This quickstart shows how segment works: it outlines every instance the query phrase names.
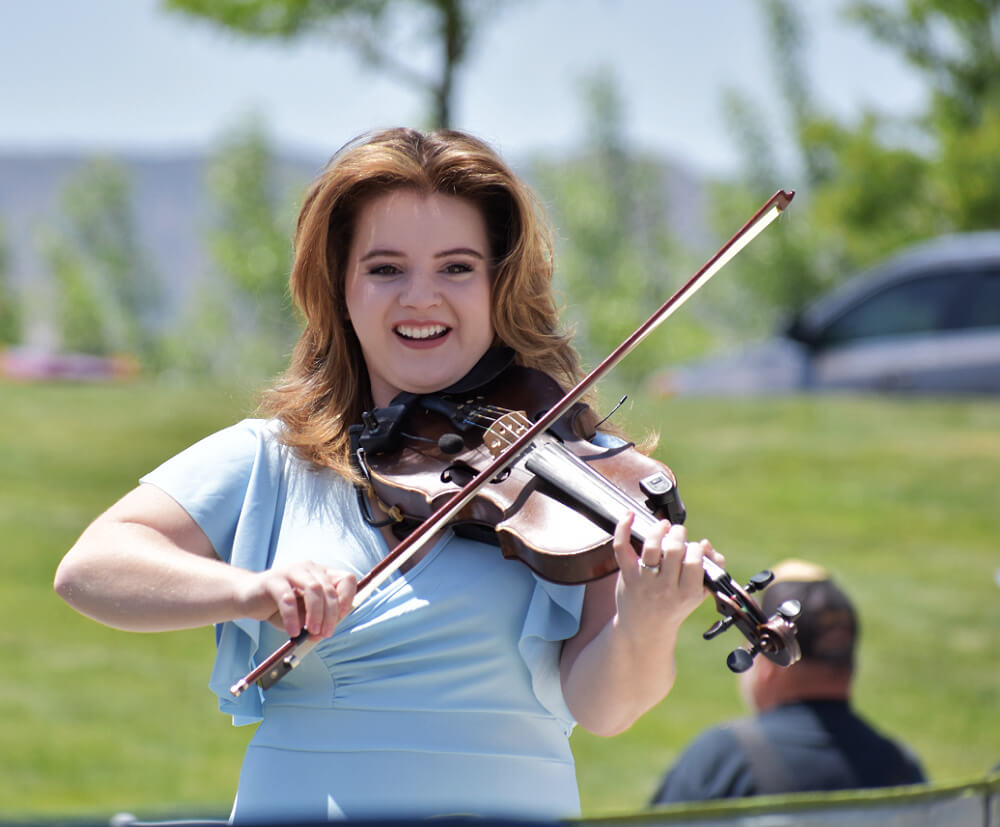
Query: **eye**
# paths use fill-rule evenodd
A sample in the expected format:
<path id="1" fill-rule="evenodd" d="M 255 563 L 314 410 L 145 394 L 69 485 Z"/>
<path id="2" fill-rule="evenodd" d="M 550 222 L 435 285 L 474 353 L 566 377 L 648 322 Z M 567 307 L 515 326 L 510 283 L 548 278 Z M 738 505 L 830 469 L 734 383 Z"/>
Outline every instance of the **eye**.
<path id="1" fill-rule="evenodd" d="M 460 262 L 454 262 L 446 265 L 443 269 L 446 274 L 457 275 L 474 272 L 474 266 L 468 263 Z"/>
<path id="2" fill-rule="evenodd" d="M 397 265 L 389 263 L 383 263 L 369 267 L 367 271 L 369 275 L 378 276 L 393 276 L 399 274 L 401 271 Z"/>

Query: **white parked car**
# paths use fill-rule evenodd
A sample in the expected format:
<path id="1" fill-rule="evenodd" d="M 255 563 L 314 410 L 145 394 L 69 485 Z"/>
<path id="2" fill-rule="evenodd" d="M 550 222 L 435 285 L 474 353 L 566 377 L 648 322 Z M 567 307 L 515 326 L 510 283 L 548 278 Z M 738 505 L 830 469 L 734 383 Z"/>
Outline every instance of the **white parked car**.
<path id="1" fill-rule="evenodd" d="M 948 235 L 906 249 L 885 263 L 850 280 L 799 312 L 780 335 L 730 353 L 672 367 L 657 374 L 649 381 L 654 392 L 684 394 L 748 394 L 836 389 L 928 393 L 1000 393 L 1000 231 Z"/>

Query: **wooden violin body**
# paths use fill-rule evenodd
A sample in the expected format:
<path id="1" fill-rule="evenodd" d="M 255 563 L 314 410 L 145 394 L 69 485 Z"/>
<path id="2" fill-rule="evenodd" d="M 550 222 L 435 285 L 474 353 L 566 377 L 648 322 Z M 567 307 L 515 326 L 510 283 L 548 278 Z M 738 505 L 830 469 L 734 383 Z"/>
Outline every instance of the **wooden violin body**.
<path id="1" fill-rule="evenodd" d="M 613 547 L 613 528 L 628 511 L 634 514 L 632 541 L 638 553 L 649 531 L 662 519 L 682 524 L 686 513 L 671 469 L 627 444 L 607 448 L 577 435 L 574 424 L 583 406 L 577 405 L 532 445 L 504 472 L 488 482 L 453 517 L 450 525 L 457 533 L 498 544 L 505 557 L 521 561 L 547 580 L 571 584 L 590 582 L 618 570 Z M 407 398 L 392 413 L 401 419 L 391 424 L 382 420 L 389 413 L 376 411 L 366 417 L 367 425 L 354 431 L 359 466 L 371 484 L 374 495 L 399 517 L 403 537 L 408 526 L 417 526 L 471 480 L 564 394 L 547 374 L 511 365 L 485 387 L 459 393 Z M 784 605 L 774 617 L 768 619 L 749 595 L 770 583 L 770 572 L 762 572 L 741 588 L 723 569 L 705 557 L 705 581 L 723 618 L 705 633 L 706 640 L 735 625 L 753 645 L 733 652 L 727 664 L 735 671 L 744 671 L 758 652 L 784 666 L 800 658 L 792 621 L 799 612 L 796 606 Z M 366 449 L 365 428 L 375 437 Z M 392 439 L 381 438 L 391 429 Z"/>
<path id="2" fill-rule="evenodd" d="M 500 416 L 483 412 L 523 411 L 531 421 L 562 396 L 562 390 L 547 374 L 513 365 L 492 383 L 469 398 L 436 397 L 436 411 L 418 404 L 409 414 L 399 446 L 391 453 L 365 453 L 366 472 L 377 496 L 383 503 L 400 508 L 406 527 L 419 524 L 487 465 L 493 457 L 483 437 Z M 497 544 L 506 558 L 521 560 L 546 580 L 570 584 L 590 582 L 617 570 L 612 545 L 613 524 L 584 508 L 571 489 L 578 480 L 567 475 L 563 485 L 533 472 L 521 461 L 487 485 L 464 507 L 452 524 L 457 533 Z M 673 491 L 675 480 L 669 468 L 628 446 L 606 449 L 575 435 L 572 427 L 578 408 L 560 422 L 555 432 L 526 453 L 557 452 L 563 446 L 634 499 L 645 500 L 638 481 L 656 475 L 665 479 Z M 462 449 L 448 453 L 440 447 L 441 438 L 456 432 L 453 419 L 439 410 L 451 405 L 465 423 L 476 422 L 461 433 Z M 671 515 L 678 523 L 680 513 L 676 508 Z"/>

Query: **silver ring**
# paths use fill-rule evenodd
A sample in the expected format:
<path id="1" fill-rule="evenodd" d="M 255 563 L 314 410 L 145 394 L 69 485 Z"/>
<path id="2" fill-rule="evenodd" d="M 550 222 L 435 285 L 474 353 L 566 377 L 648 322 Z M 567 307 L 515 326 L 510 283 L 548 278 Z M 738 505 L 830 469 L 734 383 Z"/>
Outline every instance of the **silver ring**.
<path id="1" fill-rule="evenodd" d="M 639 561 L 640 574 L 643 570 L 652 572 L 654 575 L 660 573 L 661 567 L 661 563 L 657 563 L 656 565 L 650 565 L 646 564 L 640 556 Z"/>

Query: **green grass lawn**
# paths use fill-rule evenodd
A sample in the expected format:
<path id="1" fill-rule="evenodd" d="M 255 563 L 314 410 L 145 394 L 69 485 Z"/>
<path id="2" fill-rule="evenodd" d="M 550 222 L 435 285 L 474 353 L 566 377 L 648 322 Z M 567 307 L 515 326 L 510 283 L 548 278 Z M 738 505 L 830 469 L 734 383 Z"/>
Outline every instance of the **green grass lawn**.
<path id="1" fill-rule="evenodd" d="M 656 428 L 661 436 L 657 455 L 677 472 L 693 536 L 708 536 L 727 557 L 729 571 L 743 579 L 789 555 L 810 559 L 831 567 L 857 601 L 864 623 L 856 706 L 886 731 L 902 736 L 920 753 L 933 780 L 944 782 L 980 776 L 1000 761 L 1000 502 L 1000 400 L 949 401 L 834 397 L 764 400 L 643 400 L 637 397 L 617 418 L 632 430 Z M 4 575 L 0 582 L 0 634 L 7 665 L 0 694 L 0 818 L 104 817 L 113 813 L 222 815 L 228 811 L 249 729 L 232 727 L 206 686 L 214 653 L 211 629 L 145 636 L 107 629 L 76 614 L 53 594 L 50 581 L 58 561 L 85 525 L 155 465 L 198 438 L 247 414 L 250 396 L 214 388 L 169 388 L 142 384 L 111 386 L 0 385 L 0 538 Z M 724 665 L 725 654 L 741 641 L 735 632 L 705 643 L 700 636 L 715 616 L 708 600 L 683 629 L 677 685 L 669 698 L 627 733 L 612 740 L 574 734 L 585 816 L 633 812 L 644 804 L 661 772 L 690 738 L 707 726 L 743 712 L 734 679 Z"/>

